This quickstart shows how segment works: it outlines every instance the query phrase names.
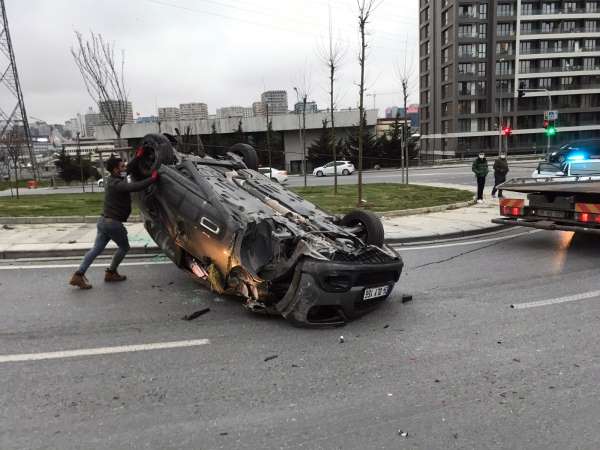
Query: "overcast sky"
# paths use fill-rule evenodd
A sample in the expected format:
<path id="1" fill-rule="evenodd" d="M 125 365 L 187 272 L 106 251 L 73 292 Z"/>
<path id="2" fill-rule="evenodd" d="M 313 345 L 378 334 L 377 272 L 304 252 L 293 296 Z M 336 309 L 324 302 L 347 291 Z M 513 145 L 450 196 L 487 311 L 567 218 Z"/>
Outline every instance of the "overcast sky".
<path id="1" fill-rule="evenodd" d="M 74 30 L 99 32 L 126 52 L 126 77 L 134 114 L 149 115 L 156 114 L 156 106 L 176 106 L 180 103 L 198 101 L 207 103 L 211 114 L 219 107 L 235 105 L 249 106 L 259 99 L 262 91 L 270 89 L 287 89 L 291 109 L 295 99 L 294 87 L 307 86 L 309 98 L 325 108 L 328 101 L 326 68 L 319 58 L 319 51 L 326 43 L 328 28 L 328 5 L 331 5 L 335 33 L 347 50 L 340 70 L 337 107 L 357 106 L 357 89 L 355 84 L 359 78 L 357 16 L 356 0 L 22 0 L 5 0 L 21 82 L 29 115 L 53 123 L 61 123 L 92 105 L 69 50 L 75 41 Z M 367 82 L 370 92 L 379 93 L 376 106 L 380 109 L 401 103 L 396 67 L 404 65 L 405 57 L 412 73 L 411 102 L 418 101 L 418 0 L 383 0 L 370 22 Z M 366 106 L 373 107 L 373 97 L 368 97 Z"/>

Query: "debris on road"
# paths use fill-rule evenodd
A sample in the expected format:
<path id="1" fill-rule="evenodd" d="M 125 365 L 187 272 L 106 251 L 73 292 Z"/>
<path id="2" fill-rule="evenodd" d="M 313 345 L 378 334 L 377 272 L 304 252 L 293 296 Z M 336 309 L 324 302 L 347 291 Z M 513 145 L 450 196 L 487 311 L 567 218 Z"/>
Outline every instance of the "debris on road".
<path id="1" fill-rule="evenodd" d="M 278 355 L 271 355 L 273 356 L 269 356 L 264 359 L 264 362 L 267 362 L 272 360 L 278 358 Z"/>
<path id="2" fill-rule="evenodd" d="M 70 240 L 69 239 L 68 244 L 73 244 L 78 242 L 75 240 Z"/>
<path id="3" fill-rule="evenodd" d="M 398 430 L 398 435 L 402 437 L 406 438 L 408 437 L 408 433 L 402 430 Z"/>
<path id="4" fill-rule="evenodd" d="M 190 321 L 194 320 L 199 317 L 209 312 L 210 312 L 210 308 L 206 308 L 201 310 L 200 310 L 193 313 L 189 315 L 187 315 L 182 318 L 182 320 Z"/>
<path id="5" fill-rule="evenodd" d="M 402 296 L 402 303 L 407 303 L 412 301 L 414 296 L 405 294 L 405 295 Z"/>
<path id="6" fill-rule="evenodd" d="M 382 328 L 386 329 L 389 328 L 389 324 L 387 324 Z"/>
<path id="7" fill-rule="evenodd" d="M 343 343 L 345 342 L 344 337 L 345 336 L 340 336 L 339 341 L 339 343 Z"/>
<path id="8" fill-rule="evenodd" d="M 4 224 L 2 228 L 5 230 L 14 230 L 15 228 L 11 226 Z"/>

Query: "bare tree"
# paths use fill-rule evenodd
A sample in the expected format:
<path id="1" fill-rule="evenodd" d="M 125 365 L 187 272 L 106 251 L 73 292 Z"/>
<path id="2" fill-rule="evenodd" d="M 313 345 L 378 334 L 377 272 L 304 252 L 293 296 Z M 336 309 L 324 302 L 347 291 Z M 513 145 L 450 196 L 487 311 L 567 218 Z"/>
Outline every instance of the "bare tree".
<path id="1" fill-rule="evenodd" d="M 71 52 L 83 78 L 87 90 L 93 101 L 97 103 L 100 112 L 116 134 L 118 140 L 120 140 L 122 129 L 127 119 L 127 113 L 128 93 L 126 87 L 124 75 L 125 56 L 122 50 L 120 61 L 115 57 L 114 45 L 104 40 L 101 34 L 90 32 L 89 40 L 85 40 L 81 32 L 75 31 L 77 42 L 76 47 L 71 47 Z"/>
<path id="2" fill-rule="evenodd" d="M 409 165 L 408 142 L 408 126 L 407 128 L 408 115 L 407 111 L 410 92 L 412 85 L 412 79 L 413 69 L 412 64 L 408 64 L 407 54 L 408 48 L 408 41 L 405 42 L 405 52 L 403 65 L 399 65 L 397 69 L 397 77 L 401 85 L 404 111 L 404 117 L 402 139 L 401 154 L 402 182 L 408 184 L 409 182 Z"/>
<path id="3" fill-rule="evenodd" d="M 331 152 L 335 168 L 337 166 L 337 151 L 335 127 L 335 94 L 334 87 L 338 70 L 345 55 L 345 47 L 338 41 L 334 41 L 333 28 L 333 24 L 331 10 L 331 5 L 329 5 L 329 26 L 328 45 L 327 49 L 321 51 L 321 58 L 328 68 L 329 90 L 328 92 L 330 101 L 329 110 L 330 108 L 330 121 L 331 125 L 330 140 Z M 337 168 L 334 172 L 334 195 L 338 194 L 338 175 Z"/>
<path id="4" fill-rule="evenodd" d="M 366 53 L 368 45 L 366 40 L 367 34 L 366 29 L 371 17 L 375 10 L 381 3 L 376 0 L 357 0 L 358 12 L 358 20 L 360 40 L 359 60 L 360 70 L 359 95 L 359 123 L 358 146 L 358 207 L 362 206 L 363 202 L 362 189 L 363 154 L 364 144 L 364 130 L 366 123 L 366 114 L 364 106 L 365 84 L 365 75 Z"/>
<path id="5" fill-rule="evenodd" d="M 301 87 L 294 87 L 295 93 L 296 91 L 298 103 L 302 104 L 301 114 L 302 112 L 301 140 L 303 159 L 302 170 L 304 177 L 304 187 L 307 188 L 307 156 L 306 147 L 307 149 L 306 140 L 306 111 L 307 101 L 310 94 L 310 84 L 309 70 L 305 67 L 303 78 L 298 85 Z"/>

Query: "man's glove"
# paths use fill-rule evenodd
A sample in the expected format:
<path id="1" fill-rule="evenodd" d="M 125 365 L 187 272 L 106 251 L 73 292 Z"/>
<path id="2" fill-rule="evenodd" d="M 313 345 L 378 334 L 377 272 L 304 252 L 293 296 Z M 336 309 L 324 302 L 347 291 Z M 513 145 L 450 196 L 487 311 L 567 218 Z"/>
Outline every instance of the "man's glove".
<path id="1" fill-rule="evenodd" d="M 155 182 L 158 181 L 159 175 L 157 170 L 155 169 L 154 169 L 151 174 L 151 177 Z"/>
<path id="2" fill-rule="evenodd" d="M 138 158 L 142 157 L 144 153 L 144 148 L 142 147 L 140 147 L 136 150 L 135 157 Z"/>

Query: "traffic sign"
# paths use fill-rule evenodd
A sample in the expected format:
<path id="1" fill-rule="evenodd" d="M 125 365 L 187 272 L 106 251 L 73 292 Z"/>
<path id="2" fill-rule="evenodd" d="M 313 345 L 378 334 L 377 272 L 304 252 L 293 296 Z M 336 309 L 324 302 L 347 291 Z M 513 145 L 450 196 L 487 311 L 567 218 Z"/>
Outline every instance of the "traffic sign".
<path id="1" fill-rule="evenodd" d="M 544 116 L 544 120 L 549 121 L 557 121 L 558 119 L 558 111 L 554 110 L 555 111 L 545 111 Z"/>

